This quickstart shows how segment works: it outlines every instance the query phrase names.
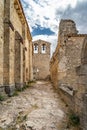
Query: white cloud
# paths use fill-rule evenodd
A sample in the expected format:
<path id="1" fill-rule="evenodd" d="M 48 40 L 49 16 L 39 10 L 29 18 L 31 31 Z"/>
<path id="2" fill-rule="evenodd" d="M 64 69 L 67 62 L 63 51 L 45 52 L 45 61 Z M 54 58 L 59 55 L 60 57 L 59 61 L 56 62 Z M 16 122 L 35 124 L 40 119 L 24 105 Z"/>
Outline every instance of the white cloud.
<path id="1" fill-rule="evenodd" d="M 72 5 L 70 6 L 75 7 L 77 0 L 52 0 L 54 1 L 48 0 L 38 0 L 38 2 L 36 2 L 33 0 L 22 0 L 27 3 L 27 9 L 25 5 L 25 13 L 28 19 L 29 19 L 29 23 L 31 27 L 35 27 L 36 25 L 36 23 L 40 25 L 41 25 L 41 27 L 49 28 L 56 33 L 57 31 L 58 22 L 59 18 L 56 18 L 56 14 L 55 16 L 56 10 L 64 9 L 63 10 L 67 8 L 68 5 Z M 45 18 L 45 17 L 49 18 L 47 21 Z"/>
<path id="2" fill-rule="evenodd" d="M 69 6 L 74 9 L 78 3 L 78 2 L 82 2 L 82 0 L 21 0 L 23 5 L 25 14 L 27 18 L 30 28 L 31 32 L 32 32 L 34 27 L 37 27 L 37 24 L 44 28 L 50 28 L 51 31 L 55 32 L 55 35 L 51 35 L 51 36 L 44 35 L 34 36 L 33 38 L 34 40 L 41 39 L 46 40 L 52 43 L 52 49 L 53 47 L 52 51 L 52 53 L 55 48 L 56 43 L 57 45 L 58 36 L 57 38 L 58 28 L 59 22 L 61 17 L 61 13 L 63 13 L 67 8 Z M 58 13 L 59 11 L 59 13 L 57 16 L 56 12 Z M 83 0 L 85 1 L 87 0 Z"/>

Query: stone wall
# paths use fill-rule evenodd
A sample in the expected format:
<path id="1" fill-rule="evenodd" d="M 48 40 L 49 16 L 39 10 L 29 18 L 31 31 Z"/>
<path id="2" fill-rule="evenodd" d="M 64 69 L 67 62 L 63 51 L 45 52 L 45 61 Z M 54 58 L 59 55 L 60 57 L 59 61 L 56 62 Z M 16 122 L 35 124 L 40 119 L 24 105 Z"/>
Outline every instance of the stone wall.
<path id="1" fill-rule="evenodd" d="M 87 43 L 87 35 L 85 34 L 78 34 L 77 31 L 74 21 L 70 20 L 61 20 L 59 28 L 58 44 L 55 52 L 51 59 L 50 64 L 51 79 L 52 79 L 54 85 L 58 90 L 58 91 L 63 99 L 68 105 L 70 109 L 71 109 L 75 112 L 80 116 L 81 124 L 81 128 L 85 130 L 87 129 L 87 127 L 85 124 L 84 126 L 82 125 L 87 123 L 84 114 L 85 116 L 86 109 L 87 108 L 85 108 L 87 104 L 86 103 L 84 100 L 84 96 L 87 90 L 86 91 L 87 79 L 87 57 L 86 53 Z M 57 57 L 56 59 L 56 55 L 57 53 Z M 83 108 L 83 104 L 85 104 L 84 106 Z M 55 63 L 58 62 L 58 64 Z M 55 71 L 56 69 L 57 71 L 57 72 Z M 57 77 L 59 78 L 56 78 Z"/>
<path id="2" fill-rule="evenodd" d="M 3 85 L 3 60 L 4 46 L 4 25 L 3 21 L 4 13 L 4 1 L 2 0 L 0 2 L 0 94 L 2 92 L 3 94 L 3 90 L 4 91 L 2 87 Z"/>
<path id="3" fill-rule="evenodd" d="M 5 89 L 6 93 L 11 95 L 14 92 L 15 88 L 19 88 L 23 87 L 24 83 L 27 83 L 30 79 L 30 69 L 32 66 L 30 68 L 30 66 L 29 62 L 30 58 L 32 63 L 32 50 L 30 50 L 30 49 L 32 45 L 32 37 L 29 29 L 28 24 L 26 20 L 20 0 L 5 0 L 3 3 L 3 0 L 1 0 L 0 5 L 1 12 L 0 13 L 1 18 L 0 21 L 1 28 L 0 37 L 1 39 L 0 44 L 1 42 L 0 47 L 1 51 L 0 52 L 1 53 L 0 58 L 1 58 L 0 63 L 0 67 L 1 71 L 0 76 L 0 85 L 4 87 L 2 88 Z M 31 53 L 31 55 L 28 54 Z M 29 57 L 30 55 L 31 57 L 31 58 Z M 31 75 L 33 75 L 32 73 Z"/>
<path id="4" fill-rule="evenodd" d="M 42 40 L 38 40 L 33 42 L 34 46 L 36 43 L 38 47 L 38 53 L 35 53 L 34 51 L 33 58 L 33 62 L 34 76 L 35 79 L 45 79 L 49 76 L 50 72 L 49 74 L 49 68 L 50 54 L 50 43 L 47 42 Z M 42 52 L 42 45 L 44 44 L 46 48 L 45 47 L 46 51 L 47 52 Z"/>
<path id="5" fill-rule="evenodd" d="M 14 87 L 16 84 L 16 87 L 22 84 L 23 84 L 23 77 L 22 79 L 23 75 L 22 73 L 23 69 L 23 56 L 22 52 L 23 50 L 23 46 L 19 39 L 19 37 L 22 37 L 22 24 L 20 20 L 19 16 L 14 5 L 14 0 L 11 0 L 10 3 L 10 20 L 14 28 L 14 30 L 13 32 L 11 28 L 10 35 L 10 49 L 11 47 L 10 52 L 10 56 L 9 61 L 10 59 L 9 63 L 10 65 L 9 69 L 10 67 L 9 77 L 10 79 L 9 84 L 14 84 Z M 13 16 L 11 12 L 15 12 L 13 14 Z M 15 34 L 18 33 L 20 34 Z M 14 43 L 15 40 L 15 45 Z"/>
<path id="6" fill-rule="evenodd" d="M 30 41 L 29 46 L 29 80 L 31 80 L 32 82 L 33 78 L 33 59 L 34 61 L 33 56 L 33 48 L 32 41 Z"/>
<path id="7" fill-rule="evenodd" d="M 53 57 L 50 62 L 50 72 L 51 80 L 53 84 L 53 85 L 56 89 L 58 85 L 58 57 L 57 56 L 58 54 L 55 55 L 54 53 Z"/>
<path id="8" fill-rule="evenodd" d="M 0 1 L 0 27 L 1 25 L 0 30 L 0 86 L 4 85 L 3 84 L 3 46 L 4 42 L 3 44 L 4 38 L 4 26 L 3 22 L 4 12 L 4 1 Z"/>

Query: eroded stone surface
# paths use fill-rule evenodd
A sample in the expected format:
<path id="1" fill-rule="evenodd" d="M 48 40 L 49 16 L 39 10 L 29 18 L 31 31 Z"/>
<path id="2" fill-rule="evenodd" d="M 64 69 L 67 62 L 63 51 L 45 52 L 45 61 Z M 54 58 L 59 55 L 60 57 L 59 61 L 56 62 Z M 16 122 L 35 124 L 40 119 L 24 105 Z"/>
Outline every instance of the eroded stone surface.
<path id="1" fill-rule="evenodd" d="M 9 98 L 9 99 L 5 101 L 0 104 L 0 127 L 5 129 L 7 130 L 13 128 L 15 128 L 15 130 L 52 130 L 66 130 L 65 128 L 67 124 L 65 119 L 66 115 L 64 111 L 65 109 L 65 112 L 67 108 L 63 102 L 60 98 L 60 96 L 53 90 L 52 86 L 49 82 L 45 82 L 39 81 L 33 85 L 34 86 L 27 89 L 23 92 L 20 93 L 19 96 Z"/>

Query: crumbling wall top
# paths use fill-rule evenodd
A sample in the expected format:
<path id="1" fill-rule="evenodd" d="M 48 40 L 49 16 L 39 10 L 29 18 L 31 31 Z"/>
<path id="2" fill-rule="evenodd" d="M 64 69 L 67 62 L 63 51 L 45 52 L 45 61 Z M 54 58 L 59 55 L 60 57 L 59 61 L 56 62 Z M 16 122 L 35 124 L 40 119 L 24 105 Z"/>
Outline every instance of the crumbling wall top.
<path id="1" fill-rule="evenodd" d="M 77 34 L 78 32 L 76 28 L 76 25 L 74 21 L 69 19 L 62 19 L 60 22 L 59 28 L 59 32 L 60 36 L 62 34 Z"/>

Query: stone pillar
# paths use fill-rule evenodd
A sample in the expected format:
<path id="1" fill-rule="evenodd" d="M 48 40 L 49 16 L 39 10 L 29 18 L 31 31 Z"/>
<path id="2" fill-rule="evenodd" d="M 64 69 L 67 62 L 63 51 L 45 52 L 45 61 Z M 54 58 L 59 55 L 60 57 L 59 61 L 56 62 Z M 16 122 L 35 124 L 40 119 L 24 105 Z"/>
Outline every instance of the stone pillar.
<path id="1" fill-rule="evenodd" d="M 20 35 L 16 30 L 15 35 L 15 63 L 14 61 L 15 69 L 15 83 L 16 89 L 21 89 L 23 86 L 23 46 L 20 40 L 21 40 L 21 36 Z"/>
<path id="2" fill-rule="evenodd" d="M 4 20 L 4 52 L 3 67 L 3 85 L 5 86 L 5 90 L 8 95 L 10 93 L 9 82 L 9 49 L 10 35 L 9 21 L 10 17 L 10 0 L 5 0 L 4 3 L 4 17 L 5 15 Z"/>
<path id="3" fill-rule="evenodd" d="M 25 83 L 25 46 L 23 49 L 23 83 Z"/>
<path id="4" fill-rule="evenodd" d="M 3 56 L 4 51 L 3 53 L 4 49 L 4 25 L 3 21 L 4 13 L 4 1 L 2 0 L 0 2 L 0 94 L 4 92 L 3 81 L 3 62 L 4 54 Z"/>
<path id="5" fill-rule="evenodd" d="M 25 24 L 23 24 L 22 27 L 22 35 L 24 44 L 23 49 L 23 83 L 26 83 L 25 78 L 25 59 L 26 61 L 25 52 Z"/>
<path id="6" fill-rule="evenodd" d="M 15 38 L 14 28 L 13 31 L 11 28 L 10 30 L 10 34 L 9 38 L 10 36 L 9 47 L 9 81 L 10 95 L 12 95 L 14 93 L 15 89 L 14 75 L 14 51 L 15 53 L 14 49 L 14 46 L 15 42 L 14 44 Z"/>
<path id="7" fill-rule="evenodd" d="M 20 73 L 21 77 L 20 78 L 21 87 L 23 87 L 24 83 L 23 82 L 23 43 L 20 43 L 20 58 L 21 56 L 20 61 L 20 69 L 21 67 Z"/>
<path id="8" fill-rule="evenodd" d="M 29 44 L 29 80 L 33 80 L 33 61 L 32 63 L 33 56 L 33 52 L 32 41 L 30 41 Z"/>

